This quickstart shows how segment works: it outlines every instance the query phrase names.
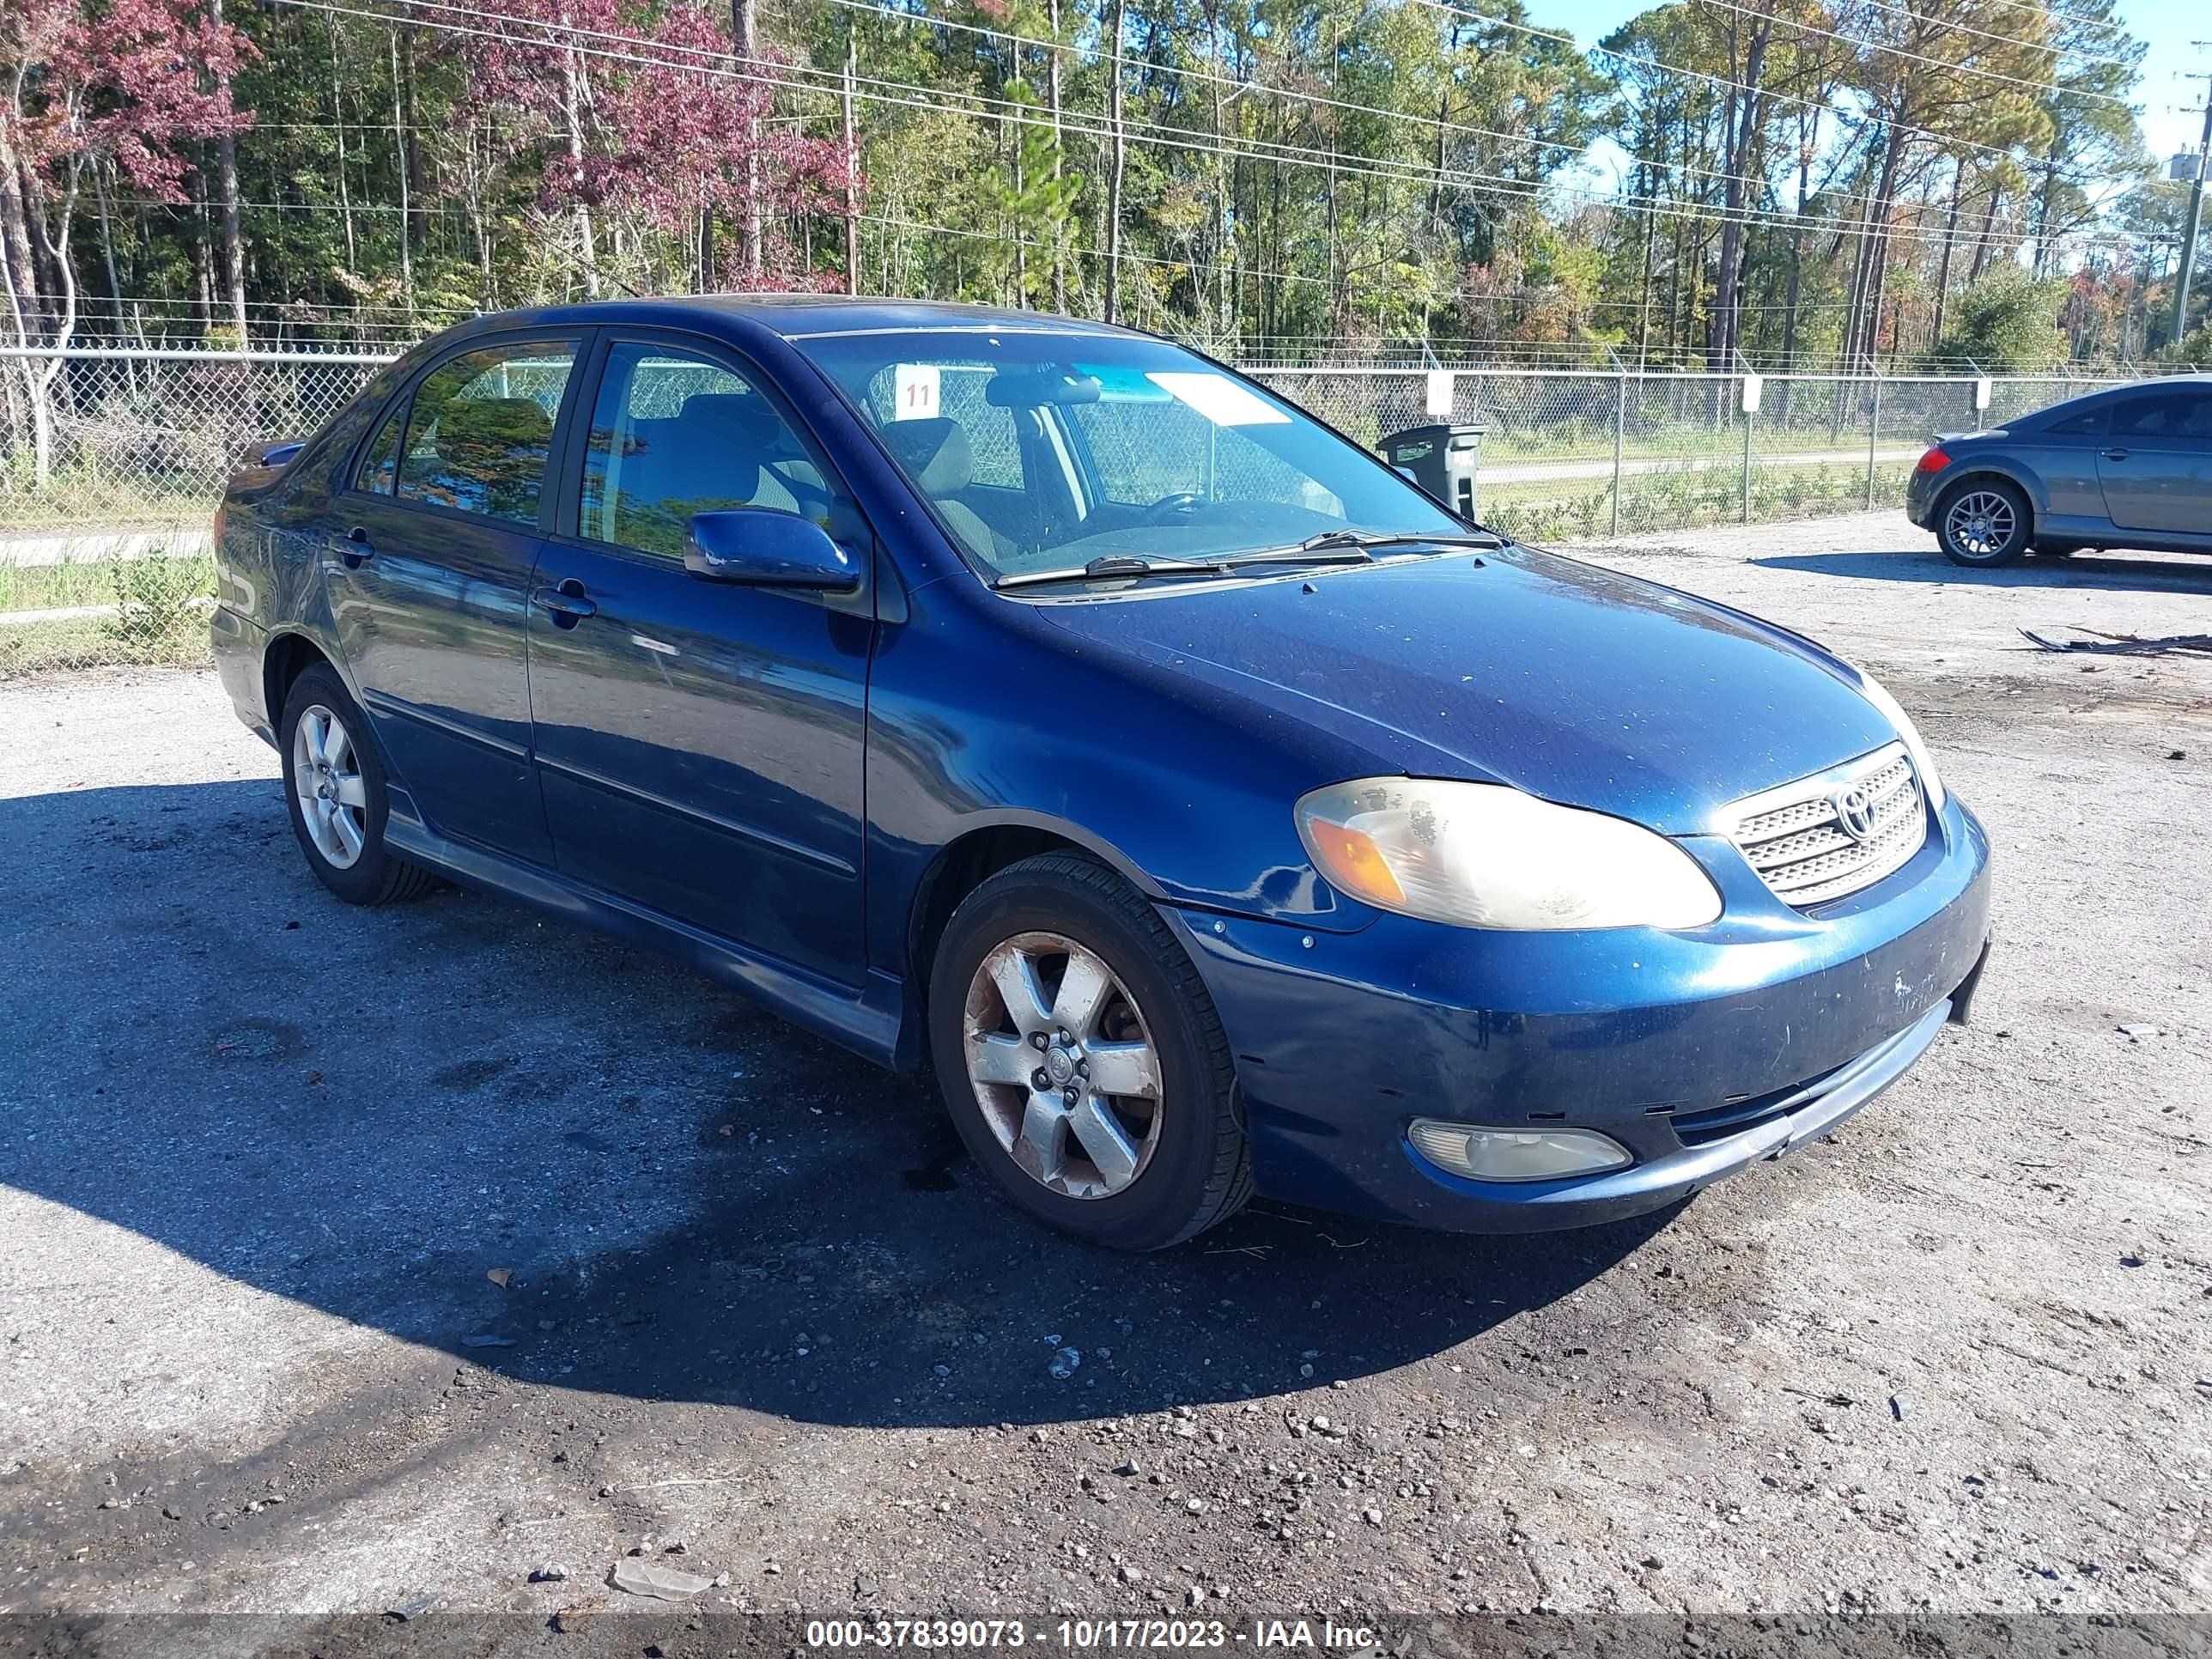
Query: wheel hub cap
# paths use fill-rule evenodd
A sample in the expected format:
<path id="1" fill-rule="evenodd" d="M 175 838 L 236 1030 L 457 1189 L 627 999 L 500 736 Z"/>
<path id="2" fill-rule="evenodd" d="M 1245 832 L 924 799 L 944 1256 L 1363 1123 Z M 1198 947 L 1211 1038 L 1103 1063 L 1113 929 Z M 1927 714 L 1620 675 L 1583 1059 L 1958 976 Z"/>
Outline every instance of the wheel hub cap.
<path id="1" fill-rule="evenodd" d="M 1058 1194 L 1083 1199 L 1107 1198 L 1126 1188 L 1143 1172 L 1158 1145 L 1163 1114 L 1159 1062 L 1143 1017 L 1120 978 L 1097 953 L 1063 935 L 1038 932 L 1015 935 L 988 952 L 972 979 L 963 1015 L 965 1055 L 977 1105 L 992 1134 L 1024 1174 Z"/>
<path id="2" fill-rule="evenodd" d="M 1978 557 L 1997 556 L 2006 548 L 2015 532 L 2015 514 L 2009 502 L 1992 492 L 1977 491 L 1956 500 L 1947 513 L 1948 534 L 1956 550 Z"/>
<path id="3" fill-rule="evenodd" d="M 293 786 L 301 822 L 316 853 L 335 869 L 350 868 L 364 851 L 367 832 L 367 796 L 350 732 L 335 712 L 319 704 L 303 710 L 294 734 L 291 754 Z"/>

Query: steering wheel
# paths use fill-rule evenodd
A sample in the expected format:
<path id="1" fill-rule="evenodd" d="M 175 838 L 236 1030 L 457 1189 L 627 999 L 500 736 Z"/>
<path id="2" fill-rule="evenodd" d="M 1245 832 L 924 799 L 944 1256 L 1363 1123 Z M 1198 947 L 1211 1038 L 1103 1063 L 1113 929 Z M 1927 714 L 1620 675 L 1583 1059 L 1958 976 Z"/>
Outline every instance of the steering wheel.
<path id="1" fill-rule="evenodd" d="M 1194 491 L 1180 491 L 1164 496 L 1143 509 L 1140 514 L 1140 522 L 1148 525 L 1164 525 L 1175 515 L 1188 514 L 1204 504 L 1204 497 Z"/>

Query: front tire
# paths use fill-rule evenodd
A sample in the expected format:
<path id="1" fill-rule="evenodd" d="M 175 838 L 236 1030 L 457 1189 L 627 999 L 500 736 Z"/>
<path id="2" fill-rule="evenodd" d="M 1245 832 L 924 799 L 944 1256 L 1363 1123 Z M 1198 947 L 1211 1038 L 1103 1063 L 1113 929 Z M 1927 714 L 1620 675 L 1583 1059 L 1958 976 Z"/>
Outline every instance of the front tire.
<path id="1" fill-rule="evenodd" d="M 1242 1108 L 1230 1047 L 1205 987 L 1186 954 L 1154 909 L 1105 866 L 1079 855 L 1048 854 L 1024 860 L 985 880 L 959 905 L 939 944 L 928 988 L 928 1025 L 933 1062 L 950 1113 L 969 1152 L 1018 1206 L 1053 1226 L 1091 1243 L 1134 1252 L 1167 1248 L 1224 1220 L 1248 1200 L 1251 1187 Z"/>
<path id="2" fill-rule="evenodd" d="M 1968 480 L 1949 491 L 1938 503 L 1933 517 L 1939 544 L 1948 560 L 1962 566 L 1987 568 L 2019 560 L 2030 545 L 2033 531 L 2032 510 L 2025 494 L 2009 483 L 1984 478 Z"/>
<path id="3" fill-rule="evenodd" d="M 291 825 L 310 868 L 329 890 L 349 903 L 372 906 L 414 896 L 431 885 L 431 872 L 396 856 L 384 844 L 389 800 L 385 772 L 365 715 L 334 671 L 321 664 L 302 672 L 288 693 L 280 724 L 283 775 Z"/>

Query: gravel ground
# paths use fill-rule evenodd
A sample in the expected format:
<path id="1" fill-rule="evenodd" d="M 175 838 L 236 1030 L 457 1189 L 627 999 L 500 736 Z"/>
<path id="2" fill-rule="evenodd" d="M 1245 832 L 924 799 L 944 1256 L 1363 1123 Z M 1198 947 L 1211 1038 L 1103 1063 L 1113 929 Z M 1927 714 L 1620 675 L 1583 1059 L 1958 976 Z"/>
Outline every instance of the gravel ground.
<path id="1" fill-rule="evenodd" d="M 211 675 L 148 672 L 0 686 L 0 1610 L 375 1613 L 427 1590 L 454 1607 L 532 1614 L 625 1601 L 604 1579 L 632 1548 L 724 1581 L 697 1605 L 812 1613 L 1207 1609 L 1293 1612 L 2212 1611 L 2212 1228 L 2207 1223 L 2212 663 L 2038 653 L 2015 630 L 2072 624 L 2154 636 L 2203 630 L 2212 565 L 2095 557 L 1966 577 L 1894 514 L 1601 544 L 1584 556 L 1771 615 L 1871 664 L 1914 709 L 1999 851 L 1999 946 L 1972 1028 L 1955 1033 L 1836 1139 L 1722 1185 L 1681 1212 L 1610 1230 L 1499 1243 L 1389 1230 L 1263 1206 L 1168 1255 L 1129 1261 L 1083 1250 L 1018 1220 L 967 1165 L 925 1085 L 879 1074 L 662 962 L 456 890 L 372 914 L 325 896 L 290 842 L 270 753 L 238 726 Z"/>

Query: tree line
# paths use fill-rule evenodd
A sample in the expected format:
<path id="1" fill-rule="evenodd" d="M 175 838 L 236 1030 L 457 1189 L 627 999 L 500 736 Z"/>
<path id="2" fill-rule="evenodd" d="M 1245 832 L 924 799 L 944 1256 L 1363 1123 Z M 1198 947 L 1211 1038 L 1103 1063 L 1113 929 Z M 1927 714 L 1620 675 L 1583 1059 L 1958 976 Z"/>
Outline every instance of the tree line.
<path id="1" fill-rule="evenodd" d="M 1587 44 L 1547 27 L 1516 0 L 11 0 L 0 25 L 0 253 L 5 343 L 399 343 L 468 312 L 607 295 L 793 288 L 966 299 L 1073 312 L 1163 331 L 1247 361 L 1429 350 L 1447 360 L 1858 371 L 1972 363 L 1990 370 L 2148 359 L 2169 348 L 2166 319 L 2187 187 L 2157 178 L 2130 104 L 2143 52 L 2106 0 L 1674 0 Z"/>

